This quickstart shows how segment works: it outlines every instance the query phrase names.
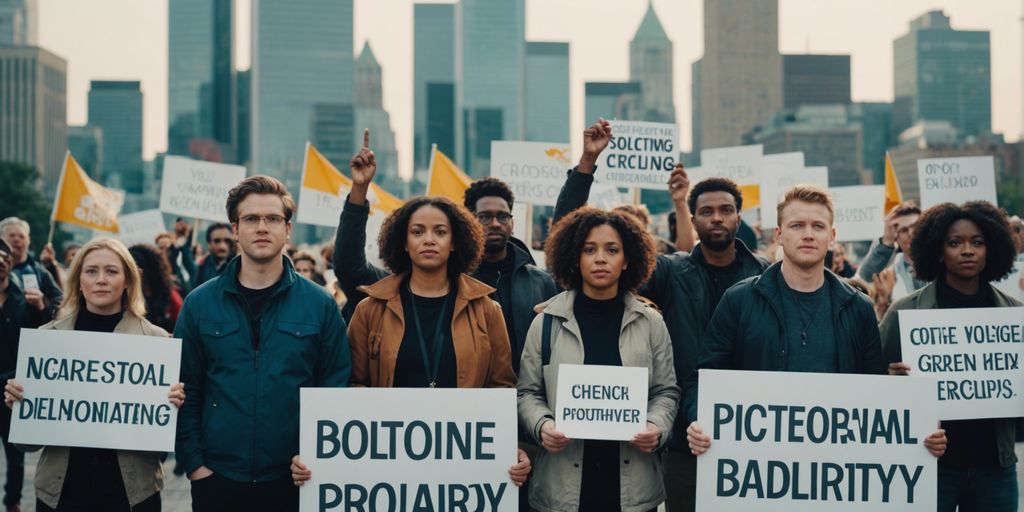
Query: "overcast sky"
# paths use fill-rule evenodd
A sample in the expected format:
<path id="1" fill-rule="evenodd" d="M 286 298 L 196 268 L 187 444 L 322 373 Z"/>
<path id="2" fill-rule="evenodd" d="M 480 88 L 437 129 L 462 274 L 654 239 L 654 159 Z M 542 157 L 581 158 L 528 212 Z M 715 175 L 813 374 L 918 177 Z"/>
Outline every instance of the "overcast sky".
<path id="1" fill-rule="evenodd" d="M 953 28 L 991 31 L 993 131 L 1004 133 L 1009 141 L 1019 139 L 1022 126 L 1022 41 L 1021 20 L 1023 0 L 780 0 L 780 50 L 784 53 L 851 53 L 853 101 L 892 101 L 892 41 L 907 32 L 909 20 L 929 10 L 942 8 L 951 18 Z M 141 80 L 144 97 L 144 155 L 148 159 L 167 148 L 167 0 L 40 0 L 40 45 L 68 60 L 68 124 L 84 124 L 87 118 L 87 95 L 90 79 Z M 647 7 L 648 0 L 527 0 L 527 41 L 569 41 L 571 45 L 571 125 L 574 147 L 579 147 L 583 126 L 583 84 L 587 81 L 615 81 L 628 79 L 628 45 Z M 412 0 L 355 0 L 355 54 L 368 40 L 384 70 L 384 106 L 391 114 L 403 174 L 411 173 L 412 109 Z M 683 149 L 690 148 L 690 64 L 703 54 L 702 0 L 654 0 L 654 6 L 674 47 L 675 102 Z M 241 70 L 249 67 L 249 0 L 237 0 L 236 63 Z"/>

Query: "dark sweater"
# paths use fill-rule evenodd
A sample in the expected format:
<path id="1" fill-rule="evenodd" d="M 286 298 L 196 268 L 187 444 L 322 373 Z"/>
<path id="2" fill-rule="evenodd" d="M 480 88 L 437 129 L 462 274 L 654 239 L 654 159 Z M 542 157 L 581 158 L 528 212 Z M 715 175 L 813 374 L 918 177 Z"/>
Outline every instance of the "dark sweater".
<path id="1" fill-rule="evenodd" d="M 456 289 L 454 282 L 447 296 L 437 297 L 424 297 L 412 294 L 406 282 L 401 287 L 401 297 L 405 329 L 397 358 L 393 386 L 398 387 L 406 387 L 419 388 L 428 387 L 431 379 L 424 361 L 423 350 L 415 319 L 418 316 L 426 350 L 427 360 L 432 368 L 435 363 L 435 342 L 434 336 L 437 331 L 438 322 L 442 322 L 440 364 L 437 370 L 437 388 L 457 388 L 457 365 L 451 329 L 454 301 Z M 415 306 L 417 315 L 412 314 Z"/>

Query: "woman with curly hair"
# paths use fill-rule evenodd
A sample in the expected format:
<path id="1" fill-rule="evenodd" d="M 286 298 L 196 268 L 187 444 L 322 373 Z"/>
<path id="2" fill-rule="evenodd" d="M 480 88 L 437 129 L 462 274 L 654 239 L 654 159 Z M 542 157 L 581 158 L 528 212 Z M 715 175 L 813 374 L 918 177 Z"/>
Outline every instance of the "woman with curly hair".
<path id="1" fill-rule="evenodd" d="M 989 202 L 973 201 L 958 206 L 951 203 L 940 204 L 926 210 L 918 221 L 911 244 L 915 274 L 920 279 L 931 282 L 921 289 L 895 302 L 883 319 L 880 328 L 890 375 L 907 375 L 911 369 L 902 360 L 898 310 L 1011 307 L 1020 306 L 1020 302 L 1006 295 L 990 283 L 1008 275 L 1014 266 L 1015 249 L 1006 213 Z M 970 510 L 975 511 L 1015 511 L 1019 507 L 1014 448 L 1016 420 L 1011 418 L 942 421 L 949 442 L 945 454 L 939 459 L 938 493 L 938 511 Z"/>
<path id="2" fill-rule="evenodd" d="M 519 375 L 519 416 L 524 428 L 542 445 L 528 502 L 535 510 L 655 510 L 665 499 L 660 457 L 652 453 L 667 442 L 677 410 L 680 390 L 676 383 L 670 337 L 660 314 L 640 301 L 635 292 L 654 270 L 656 251 L 652 238 L 636 220 L 624 213 L 586 207 L 573 211 L 554 226 L 544 251 L 556 280 L 567 290 L 545 303 L 544 314 L 535 317 L 524 348 Z M 603 365 L 648 368 L 650 381 L 646 427 L 630 441 L 571 440 L 557 430 L 554 415 L 559 364 Z"/>
<path id="3" fill-rule="evenodd" d="M 146 318 L 152 323 L 172 333 L 183 303 L 183 299 L 173 285 L 173 279 L 171 267 L 164 254 L 154 246 L 143 244 L 137 244 L 129 248 L 129 252 L 138 266 L 142 283 L 142 289 L 147 311 Z"/>

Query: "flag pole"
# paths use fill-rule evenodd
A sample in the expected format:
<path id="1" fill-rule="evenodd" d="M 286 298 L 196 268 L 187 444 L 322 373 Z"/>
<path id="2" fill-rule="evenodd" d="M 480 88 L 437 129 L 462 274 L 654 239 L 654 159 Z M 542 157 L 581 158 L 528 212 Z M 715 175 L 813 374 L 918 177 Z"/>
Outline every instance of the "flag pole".
<path id="1" fill-rule="evenodd" d="M 428 165 L 428 176 L 427 183 L 425 189 L 425 195 L 430 195 L 430 186 L 433 181 L 434 166 L 435 156 L 437 149 L 436 143 L 431 144 L 431 150 L 430 157 Z"/>

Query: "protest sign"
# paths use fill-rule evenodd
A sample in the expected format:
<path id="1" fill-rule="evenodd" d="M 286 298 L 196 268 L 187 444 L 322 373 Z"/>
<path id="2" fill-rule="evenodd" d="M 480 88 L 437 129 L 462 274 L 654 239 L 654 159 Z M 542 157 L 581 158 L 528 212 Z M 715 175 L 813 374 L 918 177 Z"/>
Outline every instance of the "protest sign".
<path id="1" fill-rule="evenodd" d="M 902 310 L 898 312 L 903 362 L 911 368 L 910 376 L 928 381 L 932 388 L 932 394 L 938 398 L 940 420 L 1018 417 L 1024 416 L 1024 402 L 1019 395 L 1024 388 L 1024 370 L 1020 365 L 1024 349 L 1024 307 L 1008 308 L 967 308 L 924 310 Z"/>
<path id="2" fill-rule="evenodd" d="M 113 236 L 129 247 L 138 244 L 146 244 L 153 245 L 157 234 L 167 231 L 162 212 L 158 209 L 151 209 L 119 216 L 119 232 L 114 234 L 93 230 L 94 237 Z"/>
<path id="3" fill-rule="evenodd" d="M 12 413 L 11 442 L 28 445 L 68 446 L 168 452 L 174 450 L 177 410 L 168 400 L 169 387 L 179 380 L 181 340 L 150 336 L 73 331 L 22 329 L 18 354 L 16 378 L 24 388 L 24 399 L 16 403 Z"/>
<path id="4" fill-rule="evenodd" d="M 512 235 L 529 246 L 532 238 L 532 209 L 529 203 L 520 201 L 517 193 L 515 202 L 512 208 L 513 222 L 513 231 Z"/>
<path id="5" fill-rule="evenodd" d="M 512 189 L 517 201 L 523 201 L 537 205 L 554 206 L 560 190 L 566 179 L 566 170 L 573 166 L 571 148 L 568 144 L 540 142 L 506 141 L 492 141 L 490 175 L 507 182 Z"/>
<path id="6" fill-rule="evenodd" d="M 591 185 L 591 191 L 588 200 L 588 204 L 594 207 L 602 209 L 609 210 L 621 205 L 630 203 L 629 194 L 621 192 L 619 187 L 596 182 Z"/>
<path id="7" fill-rule="evenodd" d="M 712 439 L 710 449 L 698 458 L 696 510 L 723 512 L 796 511 L 885 511 L 934 510 L 936 506 L 937 461 L 922 444 L 937 428 L 935 400 L 927 383 L 885 376 L 776 372 L 699 370 L 698 422 Z"/>
<path id="8" fill-rule="evenodd" d="M 773 157 L 783 157 L 778 160 L 793 158 L 792 162 L 795 163 L 795 157 L 784 157 L 791 153 L 776 155 L 765 155 L 765 172 L 761 190 L 762 203 L 761 214 L 761 229 L 767 229 L 777 227 L 777 207 L 788 190 L 799 184 L 805 184 L 816 185 L 828 190 L 828 168 L 824 166 L 806 167 L 801 166 L 797 168 L 783 163 L 777 163 Z"/>
<path id="9" fill-rule="evenodd" d="M 218 222 L 227 222 L 226 205 L 228 191 L 245 178 L 246 170 L 244 166 L 199 161 L 177 156 L 167 156 L 164 160 L 160 204 L 160 210 L 166 213 L 180 215 L 187 218 L 196 218 Z"/>
<path id="10" fill-rule="evenodd" d="M 834 207 L 834 224 L 837 242 L 872 240 L 882 236 L 884 229 L 884 204 L 885 198 L 884 185 L 873 185 L 869 186 L 856 186 L 836 187 L 829 189 L 833 199 Z"/>
<path id="11" fill-rule="evenodd" d="M 918 175 L 922 210 L 938 204 L 948 202 L 956 204 L 974 200 L 982 200 L 997 204 L 994 156 L 981 156 L 979 157 L 966 157 L 923 159 L 918 159 Z"/>
<path id="12" fill-rule="evenodd" d="M 1005 279 L 990 283 L 999 289 L 1008 296 L 1024 302 L 1024 289 L 1021 288 L 1022 280 L 1024 277 L 1024 262 L 1017 261 L 1013 270 Z"/>
<path id="13" fill-rule="evenodd" d="M 665 190 L 670 175 L 678 158 L 678 127 L 674 124 L 611 120 L 612 135 L 608 146 L 603 152 L 597 163 L 601 170 L 599 174 L 601 183 L 630 188 Z"/>
<path id="14" fill-rule="evenodd" d="M 561 364 L 558 369 L 557 388 L 557 403 L 554 411 L 556 428 L 567 437 L 576 439 L 631 440 L 635 434 L 643 432 L 646 426 L 648 395 L 648 367 L 625 367 L 594 365 Z"/>
<path id="15" fill-rule="evenodd" d="M 691 178 L 691 183 L 695 184 L 701 180 L 710 177 L 723 177 L 728 178 L 740 185 L 760 185 L 763 180 L 763 145 L 752 145 L 705 149 L 701 151 L 701 175 L 696 179 Z"/>
<path id="16" fill-rule="evenodd" d="M 338 389 L 304 388 L 300 390 L 300 457 L 313 474 L 300 491 L 300 510 L 305 512 L 344 511 L 465 510 L 518 511 L 518 491 L 509 478 L 508 471 L 517 461 L 517 410 L 515 389 L 408 389 L 360 388 Z"/>

